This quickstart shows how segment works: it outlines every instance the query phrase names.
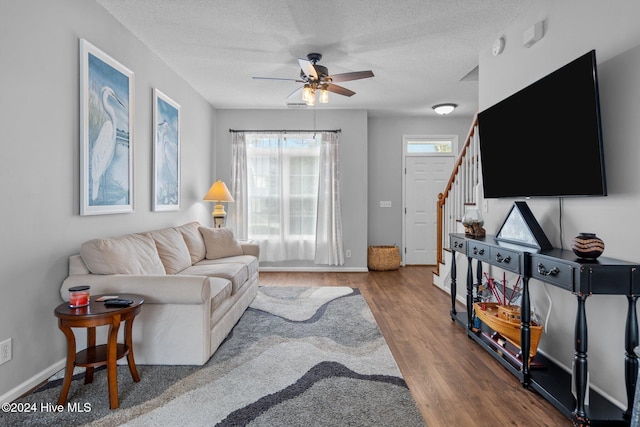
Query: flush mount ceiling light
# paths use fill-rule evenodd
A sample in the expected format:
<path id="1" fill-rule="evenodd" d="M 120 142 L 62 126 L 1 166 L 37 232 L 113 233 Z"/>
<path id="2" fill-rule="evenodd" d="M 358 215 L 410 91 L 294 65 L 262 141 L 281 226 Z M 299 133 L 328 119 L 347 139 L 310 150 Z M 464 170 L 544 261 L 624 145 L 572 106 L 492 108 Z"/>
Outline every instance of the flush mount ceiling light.
<path id="1" fill-rule="evenodd" d="M 432 107 L 435 112 L 440 115 L 446 115 L 452 112 L 457 106 L 457 104 L 449 103 L 442 103 L 444 104 L 439 104 Z"/>

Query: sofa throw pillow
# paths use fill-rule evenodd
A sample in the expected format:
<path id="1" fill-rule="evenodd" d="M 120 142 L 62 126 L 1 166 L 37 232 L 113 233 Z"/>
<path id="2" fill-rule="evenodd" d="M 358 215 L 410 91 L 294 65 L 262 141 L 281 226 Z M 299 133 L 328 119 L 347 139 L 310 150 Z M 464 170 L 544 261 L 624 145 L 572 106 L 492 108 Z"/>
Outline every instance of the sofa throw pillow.
<path id="1" fill-rule="evenodd" d="M 191 259 L 189 251 L 184 239 L 179 231 L 173 228 L 168 228 L 159 230 L 150 233 L 155 242 L 159 256 L 167 274 L 174 274 L 191 266 Z"/>
<path id="2" fill-rule="evenodd" d="M 243 255 L 243 251 L 241 245 L 234 237 L 232 230 L 228 228 L 210 228 L 200 226 L 199 230 L 203 237 L 206 249 L 206 258 L 211 260 L 231 256 Z"/>
<path id="3" fill-rule="evenodd" d="M 194 264 L 204 259 L 206 254 L 206 250 L 203 237 L 199 230 L 200 224 L 197 222 L 192 222 L 174 228 L 181 233 L 190 253 L 191 259 L 191 264 Z"/>
<path id="4" fill-rule="evenodd" d="M 165 275 L 165 270 L 158 253 L 153 238 L 148 234 L 132 234 L 108 239 L 96 239 L 83 243 L 80 250 L 81 255 L 90 272 L 94 274 L 154 274 Z"/>

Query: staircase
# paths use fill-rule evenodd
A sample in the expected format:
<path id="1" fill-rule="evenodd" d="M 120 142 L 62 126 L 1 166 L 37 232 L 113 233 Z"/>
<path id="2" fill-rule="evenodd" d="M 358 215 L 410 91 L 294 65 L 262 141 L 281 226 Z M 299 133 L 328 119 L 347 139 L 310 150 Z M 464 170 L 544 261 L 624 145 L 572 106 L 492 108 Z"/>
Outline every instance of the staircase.
<path id="1" fill-rule="evenodd" d="M 477 115 L 475 115 L 463 147 L 454 165 L 453 171 L 443 192 L 438 195 L 437 208 L 437 265 L 433 279 L 435 285 L 448 292 L 450 288 L 450 279 L 451 251 L 449 245 L 449 233 L 464 231 L 461 221 L 467 209 L 475 208 L 481 210 L 482 198 Z"/>

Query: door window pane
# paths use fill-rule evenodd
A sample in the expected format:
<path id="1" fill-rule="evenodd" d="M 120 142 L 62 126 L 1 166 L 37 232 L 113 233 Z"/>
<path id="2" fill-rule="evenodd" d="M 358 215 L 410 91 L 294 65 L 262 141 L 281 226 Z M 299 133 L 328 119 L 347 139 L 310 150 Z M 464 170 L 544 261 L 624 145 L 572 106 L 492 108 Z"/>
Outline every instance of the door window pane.
<path id="1" fill-rule="evenodd" d="M 444 153 L 451 154 L 453 151 L 453 139 L 441 139 L 419 138 L 417 139 L 408 139 L 406 142 L 406 149 L 408 154 L 423 154 Z"/>

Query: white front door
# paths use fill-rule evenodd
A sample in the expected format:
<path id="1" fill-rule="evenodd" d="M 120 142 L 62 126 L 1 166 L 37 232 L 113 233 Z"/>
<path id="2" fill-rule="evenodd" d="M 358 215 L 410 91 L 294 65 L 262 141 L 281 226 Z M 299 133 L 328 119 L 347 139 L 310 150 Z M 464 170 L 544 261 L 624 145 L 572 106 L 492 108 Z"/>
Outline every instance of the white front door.
<path id="1" fill-rule="evenodd" d="M 436 265 L 436 255 L 437 197 L 444 189 L 452 171 L 454 160 L 453 156 L 407 156 L 405 162 L 405 238 L 404 265 L 418 264 L 425 265 Z"/>

